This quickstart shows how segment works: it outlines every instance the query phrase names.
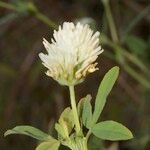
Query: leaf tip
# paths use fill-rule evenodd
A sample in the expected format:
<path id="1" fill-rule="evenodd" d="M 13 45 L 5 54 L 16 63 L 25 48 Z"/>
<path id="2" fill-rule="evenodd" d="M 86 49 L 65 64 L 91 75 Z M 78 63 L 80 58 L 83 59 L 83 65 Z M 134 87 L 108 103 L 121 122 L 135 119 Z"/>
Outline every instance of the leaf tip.
<path id="1" fill-rule="evenodd" d="M 134 137 L 131 131 L 129 129 L 129 139 L 133 139 Z"/>
<path id="2" fill-rule="evenodd" d="M 119 72 L 120 69 L 119 66 L 115 66 L 112 68 Z"/>
<path id="3" fill-rule="evenodd" d="M 10 134 L 10 130 L 8 130 L 4 133 L 4 137 L 8 136 Z"/>

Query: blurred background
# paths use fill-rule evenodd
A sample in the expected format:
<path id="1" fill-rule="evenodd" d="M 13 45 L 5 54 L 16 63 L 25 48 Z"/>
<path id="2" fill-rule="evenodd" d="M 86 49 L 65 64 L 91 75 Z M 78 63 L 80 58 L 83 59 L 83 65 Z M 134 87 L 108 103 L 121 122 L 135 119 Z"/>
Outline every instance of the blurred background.
<path id="1" fill-rule="evenodd" d="M 69 105 L 69 95 L 67 87 L 63 87 L 44 74 L 46 70 L 42 65 L 38 56 L 38 52 L 45 51 L 41 41 L 43 37 L 50 41 L 54 29 L 57 29 L 58 25 L 66 21 L 87 23 L 95 30 L 99 30 L 101 34 L 100 38 L 102 46 L 105 50 L 103 54 L 98 59 L 100 70 L 93 74 L 88 76 L 84 82 L 76 87 L 76 96 L 78 100 L 90 93 L 93 98 L 93 103 L 100 82 L 105 73 L 112 67 L 116 65 L 120 66 L 120 74 L 119 78 L 107 100 L 107 103 L 102 114 L 101 120 L 111 119 L 120 122 L 127 126 L 134 133 L 134 139 L 129 141 L 117 142 L 110 142 L 91 137 L 89 146 L 91 150 L 150 150 L 150 77 L 150 13 L 150 0 L 42 0 L 35 0 L 31 1 L 23 0 L 4 0 L 0 2 L 0 139 L 0 149 L 3 150 L 34 150 L 37 144 L 36 140 L 26 136 L 14 135 L 4 138 L 3 134 L 6 130 L 15 126 L 24 124 L 34 126 L 55 136 L 55 131 L 53 127 L 63 109 Z M 65 146 L 60 148 L 66 150 Z"/>

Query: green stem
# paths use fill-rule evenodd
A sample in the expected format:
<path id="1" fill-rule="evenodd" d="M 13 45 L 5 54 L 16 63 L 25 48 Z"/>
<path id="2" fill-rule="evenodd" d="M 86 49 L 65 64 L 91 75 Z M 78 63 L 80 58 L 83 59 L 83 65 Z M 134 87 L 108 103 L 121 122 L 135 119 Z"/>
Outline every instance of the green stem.
<path id="1" fill-rule="evenodd" d="M 87 142 L 91 134 L 91 131 L 89 130 L 86 136 L 86 137 Z"/>
<path id="2" fill-rule="evenodd" d="M 45 24 L 46 24 L 54 29 L 57 29 L 59 27 L 57 25 L 46 16 L 43 14 L 39 12 L 38 11 L 35 15 L 36 18 Z"/>
<path id="3" fill-rule="evenodd" d="M 77 135 L 80 131 L 80 125 L 77 111 L 76 103 L 75 99 L 75 95 L 74 86 L 69 86 L 70 96 L 71 101 L 71 105 L 73 113 L 75 124 L 75 128 Z"/>
<path id="4" fill-rule="evenodd" d="M 109 4 L 109 0 L 102 0 L 104 7 L 108 23 L 108 24 L 110 31 L 112 39 L 114 43 L 119 43 L 119 38 L 117 32 L 117 30 L 115 24 L 114 19 L 112 15 L 111 9 Z M 123 57 L 120 50 L 119 52 L 117 48 L 115 52 L 116 58 L 118 61 L 122 61 Z"/>
<path id="5" fill-rule="evenodd" d="M 102 0 L 104 6 L 107 19 L 111 34 L 111 36 L 114 42 L 117 43 L 119 42 L 119 38 L 118 37 L 116 28 L 112 15 L 111 10 L 109 4 L 109 0 Z"/>
<path id="6" fill-rule="evenodd" d="M 150 84 L 149 80 L 145 80 L 147 79 L 143 77 L 137 72 L 129 66 L 127 65 L 125 65 L 124 68 L 125 71 L 138 81 L 139 81 L 139 83 L 148 89 L 150 89 Z"/>
<path id="7" fill-rule="evenodd" d="M 0 2 L 0 7 L 6 8 L 7 9 L 16 10 L 16 7 L 14 5 L 4 2 Z"/>
<path id="8" fill-rule="evenodd" d="M 31 12 L 32 15 L 39 20 L 45 24 L 53 28 L 53 29 L 57 29 L 58 27 L 58 25 L 42 13 L 38 10 L 34 3 L 30 2 L 28 2 L 23 5 L 27 5 L 26 7 L 26 11 Z M 7 8 L 5 9 L 10 9 L 14 11 L 18 11 L 16 12 L 21 13 L 18 5 L 14 6 L 16 5 L 9 3 L 11 4 L 4 2 L 0 2 L 0 7 Z"/>
<path id="9" fill-rule="evenodd" d="M 141 74 L 140 74 L 127 63 L 126 62 L 126 61 L 122 63 L 120 61 L 116 60 L 115 60 L 112 56 L 110 57 L 109 58 L 118 62 L 123 67 L 125 71 L 137 81 L 146 88 L 150 89 L 150 83 L 148 79 Z M 127 59 L 129 60 L 142 70 L 142 71 L 147 73 L 148 75 L 148 71 L 149 72 L 147 67 L 142 63 L 144 62 L 139 61 L 141 60 L 136 57 L 137 56 L 132 55 L 120 46 L 111 42 L 112 41 L 107 40 L 107 43 L 104 44 L 106 44 L 113 48 L 114 50 L 119 49 L 123 50 L 122 51 L 123 56 Z M 110 53 L 109 55 L 111 55 Z"/>

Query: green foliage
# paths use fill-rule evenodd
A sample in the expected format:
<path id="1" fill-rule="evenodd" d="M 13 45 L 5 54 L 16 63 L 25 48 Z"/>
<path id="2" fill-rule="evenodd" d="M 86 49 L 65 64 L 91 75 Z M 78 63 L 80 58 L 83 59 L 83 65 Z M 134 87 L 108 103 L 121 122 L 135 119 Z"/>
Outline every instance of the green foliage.
<path id="1" fill-rule="evenodd" d="M 29 11 L 30 12 L 37 12 L 37 9 L 32 2 L 20 1 L 13 3 L 0 2 L 0 7 L 5 7 L 3 8 L 11 9 L 17 11 L 21 13 L 25 13 Z"/>
<path id="2" fill-rule="evenodd" d="M 114 84 L 118 76 L 119 72 L 119 67 L 114 67 L 108 71 L 104 77 L 100 85 L 96 99 L 95 103 L 95 107 L 94 114 L 92 114 L 92 109 L 91 102 L 90 102 L 92 98 L 90 94 L 80 100 L 77 107 L 78 115 L 78 116 L 81 120 L 81 127 L 82 127 L 82 123 L 86 128 L 90 129 L 89 130 L 86 137 L 85 138 L 82 132 L 82 128 L 81 129 L 80 134 L 75 132 L 77 130 L 73 130 L 76 122 L 74 118 L 73 111 L 70 107 L 67 107 L 62 113 L 59 118 L 58 123 L 55 124 L 55 128 L 58 134 L 58 141 L 53 138 L 49 135 L 41 131 L 40 130 L 30 126 L 18 126 L 12 129 L 5 132 L 5 136 L 12 134 L 22 134 L 30 136 L 44 142 L 40 143 L 36 150 L 58 150 L 58 149 L 60 145 L 61 144 L 68 147 L 72 149 L 82 149 L 87 150 L 87 140 L 92 132 L 95 136 L 105 140 L 110 140 L 114 141 L 119 140 L 125 140 L 133 138 L 133 136 L 129 129 L 126 128 L 126 127 L 119 123 L 112 121 L 104 121 L 96 124 L 97 121 L 103 109 L 106 102 L 106 99 Z"/>
<path id="3" fill-rule="evenodd" d="M 79 118 L 82 118 L 83 106 L 87 96 L 83 98 L 79 101 L 79 102 L 77 106 L 77 109 Z"/>
<path id="4" fill-rule="evenodd" d="M 64 124 L 64 121 L 67 127 L 68 133 L 69 135 L 72 130 L 74 126 L 74 123 L 72 109 L 69 107 L 67 107 L 62 113 L 58 122 L 62 125 Z"/>
<path id="5" fill-rule="evenodd" d="M 123 121 L 127 117 L 129 122 L 134 115 L 135 123 L 133 123 L 133 128 L 136 123 L 135 133 L 138 137 L 128 143 L 123 143 L 127 149 L 136 149 L 145 150 L 150 148 L 148 144 L 150 138 L 145 136 L 144 132 L 149 133 L 149 97 L 145 97 L 149 90 L 149 63 L 150 53 L 148 45 L 149 39 L 149 30 L 148 26 L 150 5 L 146 2 L 142 3 L 142 7 L 138 7 L 141 5 L 141 1 L 123 1 L 120 6 L 119 1 L 114 1 L 114 5 L 111 5 L 111 0 L 102 0 L 107 2 L 107 11 L 100 1 L 96 1 L 92 2 L 83 0 L 83 1 L 74 1 L 74 5 L 80 9 L 69 9 L 69 12 L 73 15 L 72 18 L 76 18 L 80 16 L 85 17 L 90 11 L 92 18 L 101 32 L 100 39 L 103 33 L 106 37 L 101 44 L 107 47 L 103 55 L 104 60 L 106 60 L 108 65 L 112 65 L 112 62 L 120 65 L 122 69 L 122 74 L 121 76 L 125 83 L 120 82 L 117 90 L 116 97 L 120 97 L 122 93 L 122 87 L 124 90 L 124 97 L 119 105 L 114 103 L 115 108 L 114 109 L 120 112 L 124 112 L 124 110 L 128 109 L 132 112 L 132 116 L 127 116 L 128 113 L 123 116 L 113 111 L 108 111 L 108 117 L 113 116 L 119 118 L 120 115 Z M 47 113 L 47 109 L 52 110 L 53 105 L 47 105 L 49 99 L 54 98 L 50 96 L 57 87 L 50 86 L 45 84 L 45 80 L 41 80 L 40 69 L 38 74 L 34 72 L 34 68 L 30 68 L 30 62 L 34 62 L 33 67 L 37 65 L 31 52 L 30 61 L 26 61 L 23 66 L 22 64 L 26 57 L 27 53 L 29 53 L 34 49 L 35 54 L 37 50 L 41 50 L 40 46 L 35 47 L 47 29 L 50 30 L 56 26 L 53 22 L 50 17 L 54 9 L 50 10 L 48 6 L 49 2 L 36 0 L 38 1 L 27 2 L 24 0 L 14 0 L 10 2 L 0 1 L 1 15 L 0 23 L 1 27 L 0 35 L 3 40 L 1 40 L 1 55 L 0 72 L 1 76 L 0 103 L 1 128 L 5 128 L 12 125 L 12 119 L 9 119 L 9 113 L 3 111 L 9 109 L 12 118 L 13 117 L 17 123 L 20 119 L 25 120 L 27 114 L 31 115 L 29 123 L 33 120 L 37 123 L 40 121 L 44 126 L 46 123 L 41 121 L 49 119 L 49 113 Z M 28 148 L 24 147 L 25 143 L 13 141 L 7 143 L 3 138 L 0 145 L 0 149 L 9 149 L 13 145 L 14 150 L 23 149 L 31 149 L 32 144 L 28 145 Z M 61 17 L 64 18 L 65 12 L 64 13 L 59 9 L 66 8 L 72 8 L 72 4 L 69 2 L 63 2 L 59 3 L 54 3 L 55 7 L 58 11 L 52 14 L 55 21 L 59 21 Z M 17 89 L 17 82 L 22 83 L 24 80 L 24 75 L 27 80 L 29 75 L 34 79 L 34 83 L 29 79 L 23 87 L 19 86 Z M 100 141 L 95 142 L 95 138 L 90 146 L 95 146 L 92 150 L 103 149 L 99 145 Z M 81 120 L 84 100 L 79 102 L 79 107 L 78 114 Z M 30 70 L 24 74 L 19 74 L 24 66 Z M 122 54 L 121 60 L 116 58 L 116 53 L 119 49 L 121 56 Z M 91 88 L 85 86 L 84 90 L 94 89 L 94 84 L 91 84 Z M 115 43 L 115 35 L 119 35 L 119 41 Z M 56 110 L 56 111 L 64 106 L 61 102 Z M 100 13 L 96 13 L 96 11 L 92 11 L 95 6 Z M 24 97 L 28 97 L 30 99 L 24 103 Z M 27 47 L 23 47 L 22 41 L 28 45 Z M 10 96 L 14 96 L 15 101 L 9 101 L 12 97 Z M 128 108 L 123 106 L 129 102 Z M 23 105 L 24 109 L 17 110 Z M 108 6 L 110 15 L 108 19 Z M 68 100 L 64 105 L 69 105 Z M 137 120 L 142 119 L 142 124 Z M 116 23 L 116 31 L 113 29 Z M 102 73 L 105 67 L 101 67 Z M 123 45 L 121 39 L 125 40 Z M 110 10 L 116 11 L 113 14 Z M 31 112 L 26 113 L 30 108 Z M 38 120 L 35 119 L 38 114 Z M 132 147 L 128 146 L 133 143 Z M 25 24 L 19 22 L 27 22 Z M 125 38 L 125 34 L 129 34 Z M 56 93 L 59 97 L 60 93 Z M 12 111 L 10 107 L 14 107 Z M 44 14 L 41 13 L 44 9 Z M 48 36 L 51 36 L 51 31 Z M 112 19 L 117 17 L 117 23 L 116 19 Z M 62 93 L 67 97 L 66 96 L 65 92 Z M 122 23 L 122 17 L 124 18 Z M 35 74 L 37 78 L 34 78 Z M 32 95 L 28 94 L 32 92 Z M 36 109 L 32 109 L 33 106 Z M 67 11 L 68 9 L 63 9 Z M 96 14 L 101 14 L 100 16 Z"/>
<path id="6" fill-rule="evenodd" d="M 55 123 L 55 130 L 57 131 L 58 135 L 58 137 L 65 139 L 69 137 L 68 132 L 69 131 L 65 130 L 67 128 L 63 128 L 63 126 L 59 125 L 61 124 Z"/>
<path id="7" fill-rule="evenodd" d="M 45 141 L 40 144 L 39 145 L 36 149 L 37 150 L 58 150 L 59 146 L 60 146 L 60 142 L 52 137 L 46 133 L 45 133 L 38 129 L 34 127 L 30 126 L 18 126 L 10 130 L 7 130 L 4 135 L 5 136 L 7 136 L 13 134 L 21 134 L 29 136 L 41 141 Z"/>
<path id="8" fill-rule="evenodd" d="M 43 142 L 35 149 L 37 150 L 58 150 L 60 145 L 60 142 L 56 140 L 52 139 L 54 140 Z"/>
<path id="9" fill-rule="evenodd" d="M 121 124 L 117 122 L 113 121 L 104 121 L 99 123 L 98 123 L 93 126 L 91 130 L 93 134 L 99 138 L 103 139 L 104 140 L 109 140 L 113 141 L 120 140 L 127 140 L 133 138 L 133 136 L 131 132 L 131 131 Z"/>
<path id="10" fill-rule="evenodd" d="M 21 134 L 29 136 L 41 141 L 48 141 L 53 139 L 51 136 L 46 133 L 45 133 L 38 129 L 34 127 L 30 126 L 16 126 L 16 127 L 10 130 L 7 130 L 4 135 L 5 136 L 7 136 L 13 134 Z"/>
<path id="11" fill-rule="evenodd" d="M 62 113 L 59 119 L 58 123 L 55 124 L 55 128 L 60 135 L 64 138 L 68 138 L 70 133 L 71 133 L 72 130 L 74 126 L 73 114 L 71 108 L 69 107 L 67 107 Z"/>
<path id="12" fill-rule="evenodd" d="M 118 76 L 119 72 L 119 67 L 116 66 L 114 67 L 108 71 L 101 82 L 99 87 L 97 96 L 96 97 L 95 103 L 95 107 L 93 115 L 93 123 L 96 123 L 103 109 L 106 102 L 106 99 L 112 88 Z"/>
<path id="13" fill-rule="evenodd" d="M 89 95 L 88 94 L 85 98 L 83 106 L 82 117 L 83 124 L 89 129 L 91 127 L 92 123 L 92 107 L 90 102 L 91 100 L 91 96 Z"/>

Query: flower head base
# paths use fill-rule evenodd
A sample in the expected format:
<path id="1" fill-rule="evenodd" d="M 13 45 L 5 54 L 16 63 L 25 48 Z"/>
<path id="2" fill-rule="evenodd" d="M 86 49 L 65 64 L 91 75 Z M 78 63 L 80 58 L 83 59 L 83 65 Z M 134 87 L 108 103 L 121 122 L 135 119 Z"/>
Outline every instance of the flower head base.
<path id="1" fill-rule="evenodd" d="M 51 39 L 51 43 L 50 43 L 45 39 L 44 38 L 43 43 L 48 53 L 49 54 L 46 54 L 40 53 L 39 56 L 43 62 L 43 65 L 48 68 L 48 71 L 45 73 L 63 85 L 73 85 L 77 84 L 81 82 L 85 79 L 86 75 L 95 71 L 99 69 L 97 68 L 96 67 L 97 63 L 95 63 L 96 59 L 97 59 L 98 55 L 102 53 L 101 47 L 99 44 L 99 37 L 100 33 L 98 32 L 97 31 L 94 35 L 92 30 L 90 29 L 88 25 L 82 25 L 78 22 L 76 26 L 72 23 L 64 22 L 62 28 L 60 25 L 58 31 L 54 31 L 54 35 L 53 33 L 54 38 Z"/>

